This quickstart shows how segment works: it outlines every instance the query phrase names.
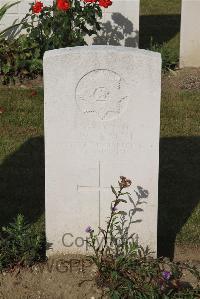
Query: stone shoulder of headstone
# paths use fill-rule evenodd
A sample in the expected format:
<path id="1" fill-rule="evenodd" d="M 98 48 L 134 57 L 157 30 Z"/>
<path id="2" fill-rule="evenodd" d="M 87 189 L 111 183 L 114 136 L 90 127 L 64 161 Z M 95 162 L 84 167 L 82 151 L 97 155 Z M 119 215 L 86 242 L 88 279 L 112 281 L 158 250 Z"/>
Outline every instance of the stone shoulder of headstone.
<path id="1" fill-rule="evenodd" d="M 87 47 L 79 46 L 73 47 L 63 48 L 47 51 L 45 52 L 44 56 L 44 60 L 50 58 L 58 56 L 67 55 L 71 53 L 76 53 L 85 54 L 93 52 L 101 52 L 105 55 L 112 52 L 117 53 L 124 53 L 130 55 L 145 56 L 149 58 L 153 58 L 161 60 L 161 56 L 160 53 L 152 51 L 142 49 L 125 47 L 121 46 L 117 46 L 97 45 L 93 45 Z"/>

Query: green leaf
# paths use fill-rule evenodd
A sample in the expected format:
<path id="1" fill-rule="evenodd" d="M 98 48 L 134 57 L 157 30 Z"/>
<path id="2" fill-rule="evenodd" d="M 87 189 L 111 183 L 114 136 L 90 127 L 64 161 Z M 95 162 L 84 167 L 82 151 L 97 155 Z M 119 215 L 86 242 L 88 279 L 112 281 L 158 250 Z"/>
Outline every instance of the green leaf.
<path id="1" fill-rule="evenodd" d="M 114 299 L 120 299 L 121 297 L 119 292 L 115 290 L 111 293 L 111 298 Z"/>
<path id="2" fill-rule="evenodd" d="M 117 193 L 113 186 L 111 184 L 111 189 L 114 195 L 117 196 Z"/>
<path id="3" fill-rule="evenodd" d="M 1 20 L 7 11 L 9 9 L 13 6 L 16 5 L 22 1 L 17 1 L 17 2 L 5 4 L 4 5 L 0 7 L 0 20 Z"/>
<path id="4" fill-rule="evenodd" d="M 120 211 L 116 213 L 124 216 L 125 216 L 128 214 L 124 211 Z"/>
<path id="5" fill-rule="evenodd" d="M 127 201 L 123 199 L 119 199 L 120 203 L 121 202 L 127 203 Z"/>

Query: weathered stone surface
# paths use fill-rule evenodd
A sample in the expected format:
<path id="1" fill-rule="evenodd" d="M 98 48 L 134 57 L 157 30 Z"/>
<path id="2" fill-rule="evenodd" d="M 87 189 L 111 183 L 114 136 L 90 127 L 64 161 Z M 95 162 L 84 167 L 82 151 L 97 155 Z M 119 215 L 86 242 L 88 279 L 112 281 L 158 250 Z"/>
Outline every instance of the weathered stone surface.
<path id="1" fill-rule="evenodd" d="M 130 231 L 139 234 L 139 241 L 144 245 L 148 245 L 156 252 L 157 240 L 158 174 L 159 152 L 159 134 L 161 74 L 161 59 L 158 53 L 123 47 L 101 46 L 92 46 L 90 47 L 79 47 L 62 49 L 46 52 L 44 58 L 45 128 L 46 190 L 46 227 L 47 241 L 52 244 L 52 249 L 47 253 L 61 252 L 86 253 L 86 247 L 83 241 L 86 237 L 85 228 L 89 225 L 96 229 L 99 225 L 104 226 L 106 218 L 110 212 L 110 204 L 113 197 L 109 185 L 117 186 L 118 176 L 125 175 L 133 181 L 130 191 L 136 201 L 135 188 L 144 203 L 138 206 L 144 210 L 135 214 L 134 220 L 140 220 L 130 227 Z M 127 210 L 134 209 L 131 203 L 126 205 Z"/>

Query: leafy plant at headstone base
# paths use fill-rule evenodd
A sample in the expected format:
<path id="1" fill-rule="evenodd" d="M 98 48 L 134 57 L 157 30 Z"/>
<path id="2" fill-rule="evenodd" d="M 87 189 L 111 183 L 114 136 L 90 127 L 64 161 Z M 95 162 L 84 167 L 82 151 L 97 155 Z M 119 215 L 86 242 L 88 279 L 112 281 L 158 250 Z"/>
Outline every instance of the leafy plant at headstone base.
<path id="1" fill-rule="evenodd" d="M 40 52 L 36 43 L 30 43 L 26 36 L 23 35 L 18 38 L 19 39 L 13 40 L 0 39 L 0 77 L 3 84 L 15 83 L 16 79 L 22 82 L 25 78 L 29 79 L 33 79 L 42 73 L 42 60 L 40 57 Z"/>
<path id="2" fill-rule="evenodd" d="M 113 3 L 109 0 L 55 0 L 52 6 L 44 6 L 42 1 L 36 1 L 31 4 L 29 13 L 24 17 L 19 25 L 21 25 L 21 29 L 27 32 L 14 40 L 8 40 L 5 38 L 0 39 L 0 77 L 3 84 L 15 83 L 16 80 L 22 81 L 25 79 L 33 79 L 39 75 L 42 75 L 42 62 L 44 51 L 69 46 L 85 45 L 84 36 L 95 34 L 100 29 L 99 20 L 102 15 L 102 11 L 101 7 L 108 7 Z"/>
<path id="3" fill-rule="evenodd" d="M 187 264 L 183 264 L 176 262 L 172 262 L 165 258 L 153 258 L 148 246 L 146 249 L 139 245 L 133 234 L 129 236 L 128 232 L 130 225 L 138 221 L 133 221 L 133 216 L 138 212 L 143 211 L 139 206 L 143 203 L 140 196 L 136 190 L 137 202 L 133 200 L 128 192 L 123 190 L 131 185 L 131 181 L 124 177 L 120 177 L 119 186 L 119 192 L 115 188 L 111 186 L 115 198 L 111 203 L 111 213 L 108 219 L 105 230 L 100 227 L 97 235 L 89 225 L 85 231 L 90 234 L 86 241 L 93 250 L 94 254 L 91 258 L 97 266 L 97 284 L 104 288 L 110 290 L 106 293 L 113 299 L 127 298 L 144 299 L 148 298 L 155 299 L 180 298 L 178 299 L 189 298 L 199 298 L 200 294 L 199 282 L 200 280 L 200 274 L 196 267 Z M 197 280 L 197 286 L 194 288 L 185 284 L 180 281 L 186 270 L 192 273 Z M 128 214 L 123 210 L 118 210 L 121 203 L 127 203 L 123 196 L 127 196 L 134 207 Z"/>
<path id="4" fill-rule="evenodd" d="M 171 48 L 167 43 L 163 43 L 162 45 L 156 44 L 158 43 L 153 43 L 153 40 L 151 40 L 151 42 L 149 50 L 153 51 L 158 52 L 161 54 L 162 60 L 162 68 L 164 71 L 173 70 L 177 68 L 179 60 L 179 56 L 177 51 L 175 48 Z"/>
<path id="5" fill-rule="evenodd" d="M 68 47 L 82 45 L 86 44 L 84 37 L 88 35 L 96 34 L 98 30 L 100 30 L 99 20 L 102 16 L 102 11 L 101 7 L 108 7 L 113 3 L 109 0 L 56 0 L 52 6 L 44 6 L 42 1 L 37 1 L 33 4 L 32 4 L 29 12 L 26 16 L 22 28 L 27 30 L 28 38 L 32 41 L 37 44 L 40 50 L 40 57 L 42 58 L 45 51 L 58 48 Z"/>
<path id="6" fill-rule="evenodd" d="M 25 78 L 34 79 L 37 75 L 42 74 L 42 61 L 39 56 L 40 52 L 37 44 L 32 41 L 29 41 L 26 37 L 26 35 L 22 35 L 15 39 L 10 39 L 6 37 L 6 33 L 11 30 L 21 25 L 21 23 L 16 23 L 6 28 L 0 32 L 0 79 L 3 84 L 15 83 L 15 79 L 18 78 L 20 82 Z M 0 8 L 0 21 L 2 20 L 6 13 L 8 9 L 17 4 L 21 2 L 17 0 L 17 2 L 5 4 Z"/>
<path id="7" fill-rule="evenodd" d="M 0 76 L 1 74 L 1 77 L 3 72 L 2 67 L 6 70 L 4 71 L 7 72 L 8 66 L 6 60 L 6 64 L 4 67 L 4 54 L 6 51 L 6 45 L 2 50 L 2 46 L 4 42 L 6 40 L 4 36 L 7 31 L 10 30 L 13 26 L 11 26 L 1 31 L 0 32 Z M 5 4 L 0 7 L 0 22 L 2 22 L 3 17 L 4 17 L 8 10 L 10 8 L 15 5 L 19 3 L 21 1 L 18 1 L 10 4 L 9 3 Z M 2 56 L 3 53 L 3 58 Z M 15 26 L 17 25 L 13 25 Z"/>
<path id="8" fill-rule="evenodd" d="M 24 216 L 19 214 L 14 220 L 14 222 L 9 224 L 9 226 L 1 228 L 0 235 L 0 270 L 5 269 L 10 269 L 16 266 L 29 266 L 36 262 L 41 261 L 45 259 L 44 251 L 45 245 L 45 235 L 34 227 L 26 223 Z"/>

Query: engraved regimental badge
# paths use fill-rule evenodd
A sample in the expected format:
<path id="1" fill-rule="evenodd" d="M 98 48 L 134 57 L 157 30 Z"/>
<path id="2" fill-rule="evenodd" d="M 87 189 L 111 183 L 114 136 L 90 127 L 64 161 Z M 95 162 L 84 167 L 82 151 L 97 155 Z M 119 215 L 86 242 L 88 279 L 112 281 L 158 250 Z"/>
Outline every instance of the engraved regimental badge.
<path id="1" fill-rule="evenodd" d="M 92 120 L 101 120 L 99 121 L 107 120 L 111 120 L 116 118 L 126 109 L 127 103 L 128 98 L 126 94 L 125 82 L 120 75 L 113 71 L 105 69 L 98 69 L 90 72 L 83 76 L 79 81 L 76 88 L 76 98 L 77 104 L 82 113 L 88 117 Z"/>

